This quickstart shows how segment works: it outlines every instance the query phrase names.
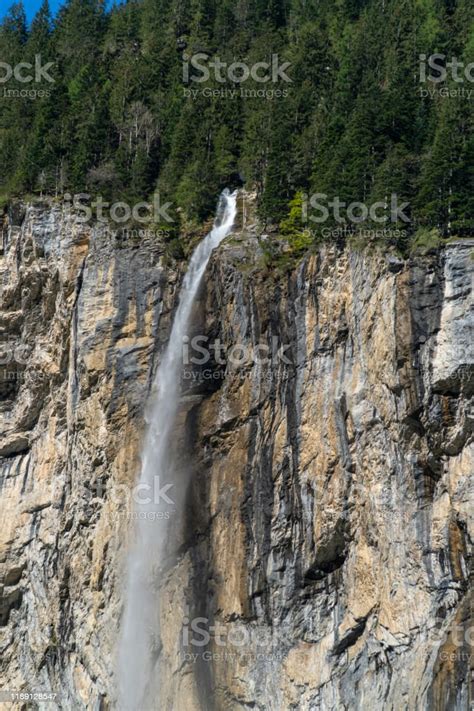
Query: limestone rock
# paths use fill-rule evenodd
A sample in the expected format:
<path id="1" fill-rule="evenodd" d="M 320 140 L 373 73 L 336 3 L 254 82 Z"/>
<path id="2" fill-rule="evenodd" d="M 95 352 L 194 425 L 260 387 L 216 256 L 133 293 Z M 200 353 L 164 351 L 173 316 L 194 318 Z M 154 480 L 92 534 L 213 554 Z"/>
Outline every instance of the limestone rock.
<path id="1" fill-rule="evenodd" d="M 324 248 L 283 276 L 268 275 L 260 268 L 262 236 L 258 237 L 250 196 L 245 197 L 236 233 L 214 255 L 195 314 L 195 330 L 213 344 L 218 339 L 227 358 L 219 364 L 214 348 L 206 365 L 191 367 L 176 436 L 183 446 L 183 464 L 192 472 L 178 562 L 158 572 L 160 625 L 156 672 L 150 688 L 150 709 L 365 709 L 465 709 L 469 698 L 469 563 L 472 538 L 473 410 L 473 243 L 466 241 L 450 244 L 436 255 L 396 261 L 362 252 Z M 159 243 L 121 245 L 102 227 L 81 225 L 55 205 L 23 206 L 4 233 L 0 270 L 1 297 L 0 446 L 0 666 L 4 688 L 58 692 L 62 709 L 105 709 L 114 707 L 116 686 L 113 674 L 127 542 L 133 533 L 129 495 L 139 468 L 145 409 L 154 371 L 169 330 L 182 273 L 164 262 Z M 208 636 L 207 645 L 195 647 L 189 626 L 197 617 Z"/>

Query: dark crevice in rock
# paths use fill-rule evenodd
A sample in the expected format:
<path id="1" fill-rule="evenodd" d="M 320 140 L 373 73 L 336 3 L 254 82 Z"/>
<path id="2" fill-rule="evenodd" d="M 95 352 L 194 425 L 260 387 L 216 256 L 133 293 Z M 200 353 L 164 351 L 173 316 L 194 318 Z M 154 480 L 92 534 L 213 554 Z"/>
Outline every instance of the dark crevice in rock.
<path id="1" fill-rule="evenodd" d="M 313 583 L 313 582 L 321 580 L 330 574 L 342 567 L 346 559 L 346 556 L 341 555 L 330 561 L 322 562 L 319 564 L 312 567 L 305 572 L 303 584 L 306 586 Z"/>
<path id="2" fill-rule="evenodd" d="M 332 655 L 335 656 L 342 654 L 347 649 L 355 643 L 363 633 L 367 623 L 368 615 L 357 621 L 355 625 L 346 632 L 341 639 L 337 642 L 332 651 Z"/>
<path id="3" fill-rule="evenodd" d="M 343 566 L 347 558 L 348 554 L 346 540 L 346 524 L 344 520 L 340 518 L 329 540 L 317 547 L 314 561 L 310 568 L 305 571 L 303 582 L 304 585 L 308 585 L 316 581 L 319 581 L 326 577 Z"/>
<path id="4" fill-rule="evenodd" d="M 23 590 L 18 587 L 0 587 L 0 627 L 3 627 L 7 625 L 9 621 L 11 611 L 20 609 L 23 597 Z"/>

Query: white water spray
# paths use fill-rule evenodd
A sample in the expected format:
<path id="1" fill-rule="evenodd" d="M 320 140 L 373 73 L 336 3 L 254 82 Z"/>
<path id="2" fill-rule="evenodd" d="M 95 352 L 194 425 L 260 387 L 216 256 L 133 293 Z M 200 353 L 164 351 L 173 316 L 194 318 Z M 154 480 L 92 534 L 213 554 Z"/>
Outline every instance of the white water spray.
<path id="1" fill-rule="evenodd" d="M 227 189 L 221 194 L 213 229 L 199 244 L 192 256 L 184 279 L 169 341 L 155 377 L 147 420 L 148 428 L 143 449 L 141 472 L 137 492 L 144 492 L 136 509 L 137 517 L 135 537 L 128 559 L 123 615 L 119 643 L 117 677 L 120 709 L 127 711 L 148 707 L 144 702 L 147 688 L 156 659 L 156 638 L 159 634 L 157 589 L 153 582 L 153 575 L 163 561 L 167 535 L 166 514 L 172 504 L 182 503 L 185 494 L 174 486 L 170 458 L 171 440 L 179 406 L 181 378 L 183 339 L 189 328 L 193 305 L 212 252 L 232 229 L 236 214 L 236 192 L 230 193 Z"/>

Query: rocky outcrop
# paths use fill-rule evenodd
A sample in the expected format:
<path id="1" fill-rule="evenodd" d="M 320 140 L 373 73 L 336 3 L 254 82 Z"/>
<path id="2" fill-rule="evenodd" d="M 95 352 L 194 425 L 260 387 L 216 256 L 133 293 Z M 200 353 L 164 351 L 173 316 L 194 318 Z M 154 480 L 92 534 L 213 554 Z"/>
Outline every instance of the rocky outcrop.
<path id="1" fill-rule="evenodd" d="M 326 247 L 280 276 L 265 267 L 258 231 L 244 208 L 239 229 L 214 255 L 195 313 L 195 332 L 184 362 L 182 412 L 175 430 L 181 466 L 191 477 L 183 514 L 174 525 L 180 549 L 157 574 L 160 631 L 149 709 L 465 709 L 469 700 L 469 586 L 473 458 L 473 242 L 451 243 L 438 253 L 410 260 Z M 99 709 L 115 705 L 113 666 L 121 606 L 124 554 L 133 528 L 129 495 L 137 474 L 145 404 L 153 371 L 167 337 L 180 274 L 165 263 L 160 243 L 120 244 L 103 229 L 82 226 L 53 206 L 31 206 L 5 224 L 2 269 L 2 328 L 3 348 L 0 527 L 1 663 L 4 688 L 58 692 L 60 708 Z M 164 533 L 163 523 L 153 520 L 157 537 Z"/>
<path id="2" fill-rule="evenodd" d="M 58 693 L 63 708 L 99 708 L 113 687 L 113 655 L 119 615 L 120 571 L 118 567 L 129 531 L 126 484 L 136 477 L 143 423 L 143 411 L 150 385 L 151 367 L 156 349 L 167 331 L 177 275 L 170 269 L 163 271 L 163 248 L 155 240 L 140 244 L 133 237 L 118 239 L 102 227 L 85 226 L 55 204 L 30 206 L 20 215 L 11 214 L 3 229 L 3 254 L 0 261 L 2 284 L 1 403 L 0 594 L 2 599 L 0 637 L 3 688 Z"/>

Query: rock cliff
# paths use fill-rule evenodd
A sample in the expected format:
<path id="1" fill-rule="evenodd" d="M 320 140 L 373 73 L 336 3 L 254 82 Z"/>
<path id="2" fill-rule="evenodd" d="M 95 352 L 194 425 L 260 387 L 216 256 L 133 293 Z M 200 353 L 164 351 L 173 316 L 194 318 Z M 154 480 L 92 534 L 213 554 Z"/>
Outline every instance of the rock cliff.
<path id="1" fill-rule="evenodd" d="M 404 260 L 374 252 L 323 248 L 283 274 L 264 267 L 262 239 L 245 205 L 235 232 L 214 254 L 195 312 L 194 331 L 183 368 L 183 399 L 176 435 L 182 469 L 191 478 L 183 508 L 174 525 L 179 549 L 156 574 L 159 633 L 156 648 L 156 673 L 149 689 L 150 709 L 325 709 L 466 709 L 469 703 L 470 626 L 469 569 L 472 522 L 474 346 L 473 333 L 473 242 L 454 242 L 435 254 Z M 102 226 L 83 225 L 52 203 L 13 207 L 4 219 L 1 276 L 0 467 L 0 667 L 3 689 L 55 691 L 60 709 L 107 709 L 115 706 L 114 656 L 120 617 L 125 555 L 133 528 L 131 495 L 138 471 L 146 402 L 176 304 L 183 269 L 167 261 L 157 240 L 119 239 Z M 158 537 L 164 533 L 161 521 L 151 521 Z"/>

